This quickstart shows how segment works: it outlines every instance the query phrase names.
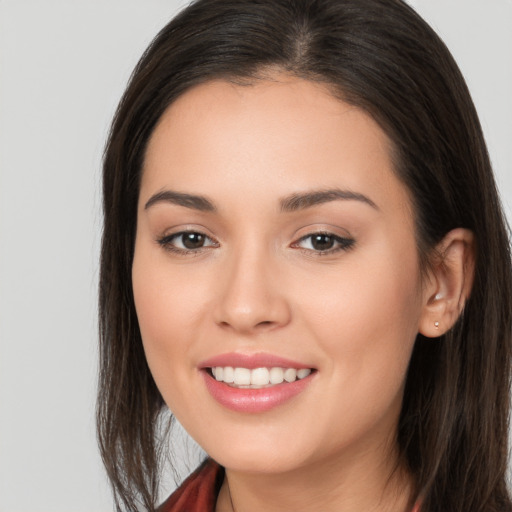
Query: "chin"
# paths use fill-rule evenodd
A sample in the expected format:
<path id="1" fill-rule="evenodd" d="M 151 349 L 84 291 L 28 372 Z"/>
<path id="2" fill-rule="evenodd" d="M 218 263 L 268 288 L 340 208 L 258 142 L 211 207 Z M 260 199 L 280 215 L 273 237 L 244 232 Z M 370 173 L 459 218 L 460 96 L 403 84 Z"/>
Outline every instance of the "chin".
<path id="1" fill-rule="evenodd" d="M 276 429 L 262 429 L 265 431 L 258 433 L 253 433 L 239 426 L 236 433 L 231 433 L 227 428 L 221 436 L 212 436 L 205 442 L 198 442 L 208 454 L 221 465 L 230 470 L 251 473 L 264 473 L 269 474 L 286 473 L 304 465 L 315 451 L 304 445 L 300 436 L 290 435 L 290 431 L 276 436 Z"/>
<path id="2" fill-rule="evenodd" d="M 304 465 L 305 461 L 301 458 L 297 457 L 297 453 L 293 454 L 283 453 L 270 453 L 265 450 L 245 450 L 240 453 L 227 452 L 221 453 L 216 457 L 212 453 L 212 458 L 227 469 L 233 471 L 244 473 L 277 474 L 283 474 L 294 470 Z"/>

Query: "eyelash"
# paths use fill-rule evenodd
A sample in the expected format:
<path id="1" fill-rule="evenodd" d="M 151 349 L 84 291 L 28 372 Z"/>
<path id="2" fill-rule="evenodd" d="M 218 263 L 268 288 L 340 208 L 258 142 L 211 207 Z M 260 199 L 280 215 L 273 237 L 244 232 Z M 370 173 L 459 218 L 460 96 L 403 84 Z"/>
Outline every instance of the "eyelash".
<path id="1" fill-rule="evenodd" d="M 347 251 L 353 248 L 355 240 L 351 238 L 338 236 L 330 232 L 322 231 L 311 233 L 301 238 L 296 242 L 292 244 L 292 247 L 299 248 L 315 256 L 318 256 L 334 254 L 340 251 Z M 299 247 L 299 243 L 309 240 L 316 236 L 322 236 L 330 238 L 334 244 L 338 244 L 336 247 L 323 250 L 316 250 L 312 248 L 304 248 Z"/>
<path id="2" fill-rule="evenodd" d="M 219 246 L 218 242 L 214 240 L 210 237 L 199 231 L 191 230 L 186 231 L 181 231 L 158 239 L 157 241 L 165 250 L 181 255 L 198 254 L 202 252 L 202 251 L 211 247 L 217 247 Z M 176 240 L 180 238 L 182 239 L 182 246 L 183 244 L 183 237 L 186 235 L 198 235 L 211 242 L 210 244 L 193 249 L 184 247 L 182 248 L 174 246 Z"/>
<path id="3" fill-rule="evenodd" d="M 333 254 L 342 251 L 347 251 L 353 248 L 355 241 L 353 238 L 342 237 L 329 232 L 320 231 L 311 233 L 302 237 L 291 245 L 291 247 L 299 249 L 315 256 L 319 256 Z M 192 254 L 197 255 L 212 247 L 214 248 L 219 247 L 219 243 L 210 237 L 199 231 L 190 230 L 188 231 L 182 231 L 162 237 L 157 240 L 158 244 L 168 251 L 180 255 L 188 255 Z M 301 243 L 309 239 L 310 240 L 316 236 L 322 236 L 330 238 L 337 246 L 333 248 L 329 248 L 325 250 L 316 250 L 312 248 L 299 247 Z M 196 248 L 176 247 L 175 241 L 181 238 L 183 246 L 183 237 L 187 235 L 198 235 L 211 243 Z"/>

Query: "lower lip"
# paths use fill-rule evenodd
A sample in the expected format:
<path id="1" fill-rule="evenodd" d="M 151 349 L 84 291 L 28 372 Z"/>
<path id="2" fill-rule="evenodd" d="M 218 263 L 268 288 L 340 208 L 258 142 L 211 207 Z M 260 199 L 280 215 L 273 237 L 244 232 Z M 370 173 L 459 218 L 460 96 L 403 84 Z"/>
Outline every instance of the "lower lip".
<path id="1" fill-rule="evenodd" d="M 276 407 L 285 403 L 303 391 L 310 384 L 311 379 L 315 372 L 304 378 L 290 383 L 284 383 L 264 388 L 254 389 L 232 387 L 223 382 L 215 380 L 207 371 L 203 370 L 202 372 L 205 383 L 208 390 L 214 399 L 223 406 L 233 411 L 247 413 L 258 413 L 268 411 Z"/>

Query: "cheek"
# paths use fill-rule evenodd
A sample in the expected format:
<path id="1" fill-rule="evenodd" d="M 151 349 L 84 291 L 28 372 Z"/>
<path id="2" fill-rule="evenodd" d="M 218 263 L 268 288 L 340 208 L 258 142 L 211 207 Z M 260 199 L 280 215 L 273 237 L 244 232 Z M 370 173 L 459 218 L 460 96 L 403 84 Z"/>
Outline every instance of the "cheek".
<path id="1" fill-rule="evenodd" d="M 178 269 L 166 265 L 167 255 L 146 247 L 142 244 L 136 245 L 132 273 L 133 290 L 136 310 L 146 358 L 156 383 L 163 395 L 168 395 L 164 390 L 173 389 L 178 381 L 186 381 L 187 373 L 192 366 L 190 353 L 193 348 L 192 334 L 197 332 L 198 324 L 201 320 L 200 312 L 203 308 L 200 301 L 204 302 L 205 293 L 198 282 L 190 283 L 179 278 L 184 274 Z"/>
<path id="2" fill-rule="evenodd" d="M 361 399 L 371 407 L 373 398 L 383 397 L 382 406 L 401 392 L 417 332 L 421 309 L 421 301 L 418 266 L 414 257 L 385 257 L 385 251 L 380 251 L 381 258 L 367 257 L 355 258 L 343 269 L 321 284 L 317 281 L 309 287 L 306 281 L 301 309 L 305 312 L 305 328 L 315 335 L 318 344 L 330 357 L 327 364 L 339 389 L 352 391 L 344 396 L 355 404 Z"/>

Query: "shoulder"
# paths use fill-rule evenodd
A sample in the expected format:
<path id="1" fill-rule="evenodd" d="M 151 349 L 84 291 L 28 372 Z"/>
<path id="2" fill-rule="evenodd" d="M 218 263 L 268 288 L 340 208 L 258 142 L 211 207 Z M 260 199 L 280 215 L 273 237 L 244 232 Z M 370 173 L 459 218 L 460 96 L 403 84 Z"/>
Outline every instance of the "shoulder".
<path id="1" fill-rule="evenodd" d="M 194 512 L 214 512 L 218 493 L 222 484 L 224 477 L 224 469 L 212 459 L 208 458 L 192 473 L 170 497 L 158 508 L 158 512 L 177 512 L 181 511 Z"/>

